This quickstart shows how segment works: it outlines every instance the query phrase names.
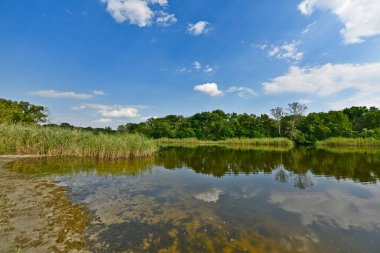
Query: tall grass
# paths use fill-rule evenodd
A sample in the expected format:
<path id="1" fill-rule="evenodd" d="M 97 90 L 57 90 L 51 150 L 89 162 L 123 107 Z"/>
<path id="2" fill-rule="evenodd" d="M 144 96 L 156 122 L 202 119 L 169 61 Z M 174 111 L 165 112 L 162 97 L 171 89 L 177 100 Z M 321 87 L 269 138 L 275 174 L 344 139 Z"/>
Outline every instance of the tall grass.
<path id="1" fill-rule="evenodd" d="M 337 137 L 333 138 L 330 138 L 325 140 L 319 141 L 316 144 L 317 147 L 330 146 L 330 147 L 349 146 L 379 146 L 380 148 L 380 139 L 372 138 L 348 138 Z"/>
<path id="2" fill-rule="evenodd" d="M 141 135 L 129 134 L 115 134 L 95 133 L 88 131 L 46 127 L 35 125 L 7 124 L 0 124 L 0 152 L 8 154 L 28 154 L 62 156 L 76 156 L 106 158 L 116 158 L 139 157 L 153 154 L 157 149 L 156 144 L 151 140 Z"/>
<path id="3" fill-rule="evenodd" d="M 240 138 L 234 138 L 223 140 L 216 141 L 204 140 L 199 140 L 195 138 L 176 139 L 162 138 L 154 141 L 160 146 L 171 145 L 240 145 L 263 146 L 284 146 L 291 147 L 295 144 L 289 139 L 285 138 L 256 138 L 252 139 L 246 138 L 238 139 Z"/>

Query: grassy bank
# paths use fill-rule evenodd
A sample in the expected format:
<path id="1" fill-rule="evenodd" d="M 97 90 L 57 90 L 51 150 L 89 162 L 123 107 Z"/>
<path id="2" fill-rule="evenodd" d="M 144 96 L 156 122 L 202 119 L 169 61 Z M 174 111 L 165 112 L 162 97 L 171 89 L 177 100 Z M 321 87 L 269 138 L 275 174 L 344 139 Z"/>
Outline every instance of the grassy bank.
<path id="1" fill-rule="evenodd" d="M 27 154 L 71 156 L 83 156 L 103 158 L 117 158 L 138 157 L 150 155 L 157 151 L 157 145 L 151 140 L 143 136 L 134 134 L 107 134 L 101 133 L 95 134 L 89 131 L 73 130 L 61 128 L 42 127 L 37 125 L 5 124 L 0 124 L 0 153 L 7 154 Z"/>
<path id="2" fill-rule="evenodd" d="M 318 141 L 316 144 L 317 147 L 336 147 L 361 146 L 379 146 L 380 148 L 380 139 L 372 138 L 347 138 L 337 137 L 335 138 L 330 138 L 322 141 Z"/>
<path id="3" fill-rule="evenodd" d="M 154 141 L 160 146 L 175 145 L 235 145 L 268 146 L 279 147 L 283 146 L 287 147 L 291 147 L 295 144 L 292 141 L 286 138 L 274 138 L 246 139 L 242 139 L 234 138 L 223 140 L 218 141 L 200 140 L 194 138 L 176 139 L 161 138 Z"/>

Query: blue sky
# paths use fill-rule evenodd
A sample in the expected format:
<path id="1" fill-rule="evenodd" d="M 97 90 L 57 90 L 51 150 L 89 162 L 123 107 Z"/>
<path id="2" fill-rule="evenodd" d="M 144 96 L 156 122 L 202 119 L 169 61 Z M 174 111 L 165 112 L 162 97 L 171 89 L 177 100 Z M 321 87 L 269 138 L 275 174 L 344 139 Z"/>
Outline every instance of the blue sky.
<path id="1" fill-rule="evenodd" d="M 49 107 L 52 122 L 66 122 L 83 126 L 116 126 L 123 123 L 144 121 L 147 117 L 158 117 L 170 114 L 191 115 L 197 112 L 219 109 L 229 112 L 265 114 L 275 106 L 286 107 L 287 103 L 297 101 L 307 104 L 309 112 L 343 108 L 354 105 L 380 106 L 380 2 L 372 0 L 280 0 L 124 0 L 42 0 L 26 1 L 0 0 L 0 98 L 29 101 Z"/>

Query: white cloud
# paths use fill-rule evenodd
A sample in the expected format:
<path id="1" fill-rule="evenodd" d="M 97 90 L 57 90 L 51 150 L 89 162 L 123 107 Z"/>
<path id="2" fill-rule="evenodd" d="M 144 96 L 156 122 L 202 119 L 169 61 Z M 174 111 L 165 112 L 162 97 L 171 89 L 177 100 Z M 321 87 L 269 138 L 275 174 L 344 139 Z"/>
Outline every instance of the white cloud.
<path id="1" fill-rule="evenodd" d="M 264 89 L 267 93 L 274 93 L 293 92 L 314 94 L 320 96 L 330 96 L 343 91 L 350 91 L 355 93 L 342 101 L 338 101 L 331 104 L 334 109 L 338 109 L 343 107 L 357 105 L 376 106 L 380 106 L 380 61 L 379 63 L 357 64 L 329 64 L 313 67 L 305 67 L 303 68 L 295 66 L 291 67 L 285 75 L 279 76 L 268 82 L 263 83 Z"/>
<path id="2" fill-rule="evenodd" d="M 107 10 L 115 20 L 115 21 L 119 23 L 128 22 L 132 24 L 136 25 L 140 27 L 145 27 L 151 25 L 155 16 L 157 16 L 156 22 L 161 25 L 167 26 L 178 21 L 173 14 L 169 14 L 161 10 L 154 11 L 151 7 L 151 5 L 158 5 L 164 7 L 168 5 L 168 0 L 101 0 L 101 2 L 105 3 Z"/>
<path id="3" fill-rule="evenodd" d="M 216 83 L 205 83 L 207 84 L 200 85 L 196 85 L 194 88 L 195 91 L 199 91 L 207 94 L 211 96 L 216 96 L 221 95 L 225 93 L 235 93 L 239 95 L 237 96 L 244 97 L 248 95 L 257 95 L 257 94 L 254 90 L 247 87 L 241 87 L 233 86 L 229 88 L 224 91 L 219 89 Z"/>
<path id="4" fill-rule="evenodd" d="M 304 34 L 308 33 L 313 26 L 315 26 L 316 22 L 314 22 L 310 24 L 302 31 L 302 34 Z"/>
<path id="5" fill-rule="evenodd" d="M 141 0 L 100 0 L 107 5 L 107 10 L 117 22 L 122 23 L 126 21 L 132 24 L 138 25 L 139 27 L 143 27 L 148 26 L 152 23 L 152 19 L 154 15 L 154 13 L 150 8 L 147 1 Z"/>
<path id="6" fill-rule="evenodd" d="M 245 97 L 247 95 L 257 95 L 257 94 L 254 90 L 247 87 L 240 87 L 232 86 L 225 91 L 228 93 L 236 93 L 241 97 Z"/>
<path id="7" fill-rule="evenodd" d="M 195 61 L 192 63 L 194 68 L 197 70 L 201 69 L 202 67 L 203 66 L 199 63 L 201 62 Z"/>
<path id="8" fill-rule="evenodd" d="M 217 68 L 210 65 L 203 66 L 199 61 L 193 61 L 192 63 L 192 67 L 185 67 L 177 70 L 178 72 L 185 73 L 189 73 L 193 72 L 193 70 L 197 72 L 202 72 L 206 74 L 211 74 L 215 72 L 215 68 Z"/>
<path id="9" fill-rule="evenodd" d="M 214 72 L 214 68 L 209 65 L 207 65 L 204 70 L 205 73 L 213 73 Z"/>
<path id="10" fill-rule="evenodd" d="M 139 113 L 138 115 L 138 110 L 137 108 L 129 107 L 122 107 L 117 109 L 111 110 L 100 110 L 97 112 L 101 113 L 99 114 L 105 117 L 119 118 L 130 117 L 140 117 Z"/>
<path id="11" fill-rule="evenodd" d="M 331 12 L 337 16 L 344 25 L 344 28 L 340 31 L 344 39 L 344 43 L 349 44 L 361 43 L 366 38 L 378 35 L 380 34 L 380 5 L 378 0 L 304 0 L 299 4 L 298 8 L 303 15 L 310 15 L 317 9 L 326 10 Z"/>
<path id="12" fill-rule="evenodd" d="M 33 91 L 29 93 L 29 94 L 42 97 L 55 98 L 61 98 L 80 99 L 90 99 L 96 96 L 103 95 L 105 95 L 106 94 L 102 91 L 93 91 L 93 92 L 89 94 L 85 93 L 78 93 L 71 91 L 65 91 L 47 90 L 41 90 L 37 91 Z"/>
<path id="13" fill-rule="evenodd" d="M 168 1 L 166 0 L 149 0 L 150 3 L 155 4 L 159 4 L 160 6 L 164 6 L 168 5 Z"/>
<path id="14" fill-rule="evenodd" d="M 223 91 L 219 90 L 217 84 L 215 83 L 205 83 L 207 84 L 200 85 L 196 85 L 194 88 L 195 91 L 199 91 L 207 94 L 211 96 L 215 96 L 223 94 Z"/>
<path id="15" fill-rule="evenodd" d="M 303 53 L 299 51 L 298 46 L 301 43 L 297 42 L 293 42 L 291 43 L 284 43 L 284 44 L 280 46 L 272 45 L 268 45 L 264 44 L 260 46 L 260 50 L 264 50 L 268 49 L 268 56 L 269 58 L 273 58 L 291 60 L 298 61 L 302 60 L 303 56 Z"/>
<path id="16" fill-rule="evenodd" d="M 142 117 L 140 116 L 138 108 L 148 108 L 144 106 L 126 106 L 114 105 L 92 104 L 83 104 L 83 105 L 72 107 L 73 110 L 78 110 L 76 111 L 88 109 L 96 110 L 97 114 L 98 114 L 103 118 L 137 118 Z"/>
<path id="17" fill-rule="evenodd" d="M 161 11 L 157 13 L 159 14 L 158 15 L 156 19 L 156 23 L 162 26 L 166 27 L 171 25 L 172 24 L 177 22 L 177 19 L 174 14 L 170 14 L 166 12 L 162 11 Z"/>
<path id="18" fill-rule="evenodd" d="M 204 21 L 198 21 L 197 23 L 193 24 L 189 24 L 187 28 L 188 33 L 195 36 L 199 36 L 199 35 L 207 33 L 209 30 L 210 24 L 208 22 Z"/>
<path id="19" fill-rule="evenodd" d="M 185 67 L 182 68 L 177 70 L 178 72 L 183 73 L 188 73 L 192 72 L 192 70 Z"/>
<path id="20" fill-rule="evenodd" d="M 100 110 L 110 110 L 114 108 L 115 107 L 107 105 L 99 104 L 83 104 L 79 106 L 75 106 L 70 109 L 77 110 L 91 109 Z"/>
<path id="21" fill-rule="evenodd" d="M 94 90 L 93 93 L 95 95 L 101 96 L 102 95 L 107 95 L 102 91 L 98 90 Z"/>

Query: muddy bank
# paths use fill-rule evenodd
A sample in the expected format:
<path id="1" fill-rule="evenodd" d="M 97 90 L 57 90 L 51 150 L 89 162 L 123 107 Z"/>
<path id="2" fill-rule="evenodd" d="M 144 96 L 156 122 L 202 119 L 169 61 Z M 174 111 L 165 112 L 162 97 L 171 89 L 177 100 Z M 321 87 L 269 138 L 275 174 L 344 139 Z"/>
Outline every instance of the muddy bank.
<path id="1" fill-rule="evenodd" d="M 3 168 L 6 163 L 18 158 L 18 156 L 2 156 L 0 159 L 0 252 L 87 252 L 84 235 L 85 229 L 90 223 L 90 217 L 84 206 L 74 204 L 69 200 L 63 187 L 57 187 L 55 183 L 48 180 L 33 177 L 17 173 Z"/>

